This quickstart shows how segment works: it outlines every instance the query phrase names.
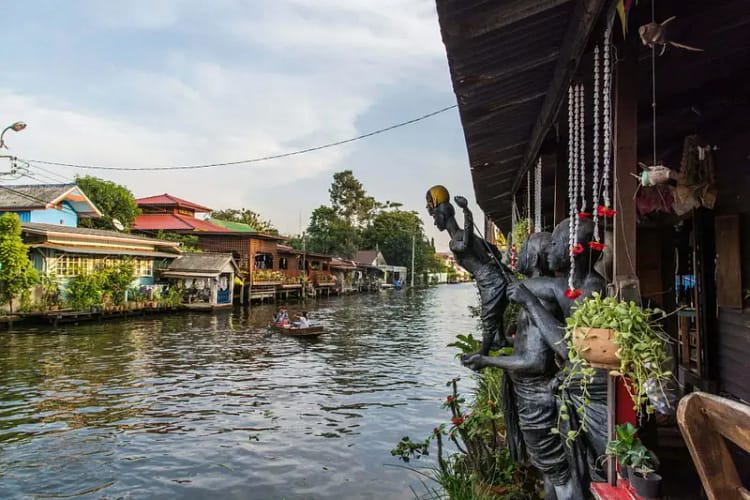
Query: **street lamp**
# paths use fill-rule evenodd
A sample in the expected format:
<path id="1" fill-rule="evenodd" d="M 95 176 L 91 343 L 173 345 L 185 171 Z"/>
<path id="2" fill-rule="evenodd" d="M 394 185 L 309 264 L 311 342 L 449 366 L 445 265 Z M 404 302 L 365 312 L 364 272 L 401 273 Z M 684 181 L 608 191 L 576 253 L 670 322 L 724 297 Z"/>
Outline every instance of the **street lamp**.
<path id="1" fill-rule="evenodd" d="M 25 129 L 27 125 L 24 122 L 18 121 L 6 127 L 0 134 L 0 148 L 8 148 L 4 141 L 4 137 L 5 133 L 9 130 L 14 130 L 12 131 L 18 132 Z"/>

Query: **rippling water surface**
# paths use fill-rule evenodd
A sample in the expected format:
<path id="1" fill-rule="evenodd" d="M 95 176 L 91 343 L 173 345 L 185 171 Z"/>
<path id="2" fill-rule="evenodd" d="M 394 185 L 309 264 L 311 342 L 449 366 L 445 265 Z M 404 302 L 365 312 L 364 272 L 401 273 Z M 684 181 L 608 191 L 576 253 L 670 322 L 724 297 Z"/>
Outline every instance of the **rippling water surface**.
<path id="1" fill-rule="evenodd" d="M 0 498 L 415 498 L 409 487 L 425 492 L 416 473 L 392 466 L 399 463 L 388 453 L 404 434 L 421 439 L 448 414 L 439 407 L 447 392 L 444 382 L 457 375 L 468 376 L 454 357 L 455 349 L 446 347 L 457 333 L 476 332 L 477 321 L 469 316 L 468 306 L 476 304 L 475 287 L 471 283 L 405 292 L 393 291 L 323 300 L 308 306 L 313 322 L 325 325 L 327 333 L 314 341 L 271 334 L 265 329 L 274 306 L 256 306 L 251 309 L 212 314 L 182 314 L 127 321 L 0 333 Z"/>

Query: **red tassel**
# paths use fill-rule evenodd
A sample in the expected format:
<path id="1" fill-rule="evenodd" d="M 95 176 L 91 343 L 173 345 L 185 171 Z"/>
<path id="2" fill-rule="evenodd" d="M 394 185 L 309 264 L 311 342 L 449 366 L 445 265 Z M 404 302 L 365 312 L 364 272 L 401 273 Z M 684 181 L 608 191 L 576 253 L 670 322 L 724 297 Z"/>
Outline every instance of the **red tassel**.
<path id="1" fill-rule="evenodd" d="M 597 213 L 599 216 L 610 217 L 614 217 L 617 213 L 615 209 L 607 207 L 603 205 L 598 205 L 597 209 Z"/>
<path id="2" fill-rule="evenodd" d="M 589 247 L 594 250 L 600 251 L 604 249 L 606 245 L 606 244 L 596 241 L 592 241 L 590 242 L 589 243 Z"/>
<path id="3" fill-rule="evenodd" d="M 578 213 L 579 218 L 587 218 L 592 216 L 591 212 L 582 211 Z"/>
<path id="4" fill-rule="evenodd" d="M 575 255 L 581 254 L 584 250 L 584 248 L 582 244 L 581 243 L 577 243 L 572 247 L 571 248 L 571 252 Z"/>
<path id="5" fill-rule="evenodd" d="M 580 289 L 569 288 L 565 290 L 565 295 L 569 298 L 574 300 L 580 296 L 584 292 Z"/>

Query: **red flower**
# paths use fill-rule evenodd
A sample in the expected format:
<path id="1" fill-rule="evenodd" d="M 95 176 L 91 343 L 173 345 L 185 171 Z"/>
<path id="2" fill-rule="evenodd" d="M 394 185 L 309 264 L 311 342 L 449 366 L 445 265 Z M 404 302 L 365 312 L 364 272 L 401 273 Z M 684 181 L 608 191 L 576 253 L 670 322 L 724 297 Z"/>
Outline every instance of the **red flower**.
<path id="1" fill-rule="evenodd" d="M 568 298 L 572 299 L 576 299 L 584 292 L 580 289 L 568 288 L 567 290 L 566 288 L 565 294 Z"/>
<path id="2" fill-rule="evenodd" d="M 602 243 L 598 241 L 591 241 L 590 243 L 589 241 L 589 246 L 591 249 L 600 251 L 604 249 L 606 245 L 607 244 Z"/>
<path id="3" fill-rule="evenodd" d="M 436 426 L 433 430 L 433 433 L 436 435 L 440 434 L 440 429 L 437 427 Z"/>
<path id="4" fill-rule="evenodd" d="M 591 217 L 591 212 L 582 211 L 578 213 L 579 218 L 584 218 Z"/>
<path id="5" fill-rule="evenodd" d="M 575 243 L 575 245 L 570 249 L 573 254 L 576 255 L 581 254 L 584 250 L 584 246 L 580 243 Z"/>
<path id="6" fill-rule="evenodd" d="M 454 425 L 459 426 L 464 422 L 465 418 L 462 416 L 455 416 L 457 417 L 453 417 L 452 421 L 451 421 Z"/>
<path id="7" fill-rule="evenodd" d="M 607 207 L 603 205 L 599 205 L 597 208 L 597 214 L 600 216 L 608 217 L 612 217 L 616 215 L 616 210 L 612 208 Z"/>
<path id="8" fill-rule="evenodd" d="M 448 395 L 446 399 L 446 400 L 448 404 L 452 403 L 454 399 L 454 396 L 452 395 Z"/>

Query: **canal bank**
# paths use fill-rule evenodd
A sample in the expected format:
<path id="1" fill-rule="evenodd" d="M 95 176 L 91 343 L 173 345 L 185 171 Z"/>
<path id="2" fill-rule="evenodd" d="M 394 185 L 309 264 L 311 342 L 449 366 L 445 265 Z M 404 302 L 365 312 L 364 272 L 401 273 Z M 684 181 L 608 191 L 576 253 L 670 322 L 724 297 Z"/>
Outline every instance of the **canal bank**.
<path id="1" fill-rule="evenodd" d="M 407 291 L 392 291 L 319 300 L 305 304 L 313 322 L 325 326 L 326 334 L 314 341 L 277 336 L 266 329 L 273 305 L 213 313 L 182 313 L 131 319 L 103 324 L 62 325 L 51 331 L 36 328 L 0 333 L 0 474 L 0 498 L 27 498 L 43 495 L 78 495 L 81 499 L 131 495 L 135 498 L 413 498 L 410 488 L 424 491 L 419 475 L 401 468 L 389 452 L 403 435 L 423 436 L 444 420 L 445 381 L 461 374 L 469 386 L 468 373 L 458 365 L 453 348 L 445 347 L 459 333 L 476 332 L 477 324 L 467 308 L 478 300 L 474 285 L 468 284 Z"/>

